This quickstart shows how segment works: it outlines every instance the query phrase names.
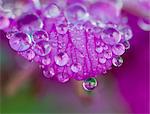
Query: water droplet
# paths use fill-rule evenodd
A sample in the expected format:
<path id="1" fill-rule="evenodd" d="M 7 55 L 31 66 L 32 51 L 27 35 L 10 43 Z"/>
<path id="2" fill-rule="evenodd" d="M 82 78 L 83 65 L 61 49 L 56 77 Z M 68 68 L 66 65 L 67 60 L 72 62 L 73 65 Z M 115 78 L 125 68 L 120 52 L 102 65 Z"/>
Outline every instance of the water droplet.
<path id="1" fill-rule="evenodd" d="M 43 70 L 43 75 L 47 78 L 52 78 L 55 74 L 54 69 L 50 67 L 47 68 Z"/>
<path id="2" fill-rule="evenodd" d="M 103 47 L 99 46 L 101 47 L 96 47 L 96 51 L 97 53 L 101 53 L 103 51 Z"/>
<path id="3" fill-rule="evenodd" d="M 106 58 L 104 57 L 100 57 L 99 60 L 100 63 L 104 64 L 106 62 Z"/>
<path id="4" fill-rule="evenodd" d="M 33 41 L 36 42 L 41 40 L 45 40 L 48 41 L 49 40 L 48 33 L 46 31 L 42 30 L 38 31 L 37 31 L 33 33 Z"/>
<path id="5" fill-rule="evenodd" d="M 119 43 L 119 44 L 114 45 L 112 48 L 113 53 L 116 55 L 122 55 L 125 51 L 125 46 L 123 44 Z"/>
<path id="6" fill-rule="evenodd" d="M 15 34 L 19 31 L 15 30 L 11 30 L 13 31 L 8 31 L 6 34 L 6 38 L 11 39 L 14 35 Z"/>
<path id="7" fill-rule="evenodd" d="M 67 19 L 70 23 L 76 23 L 83 22 L 84 20 L 84 22 L 88 20 L 89 16 L 89 13 L 88 15 L 87 10 L 85 6 L 79 3 L 76 3 L 71 5 L 66 9 L 65 14 L 65 15 Z"/>
<path id="8" fill-rule="evenodd" d="M 125 47 L 125 49 L 129 49 L 130 48 L 130 44 L 129 41 L 124 41 L 123 44 Z"/>
<path id="9" fill-rule="evenodd" d="M 66 34 L 68 30 L 68 25 L 66 24 L 56 24 L 56 29 L 59 34 Z"/>
<path id="10" fill-rule="evenodd" d="M 72 72 L 76 73 L 82 70 L 82 67 L 80 63 L 75 64 L 71 65 L 71 68 Z"/>
<path id="11" fill-rule="evenodd" d="M 133 34 L 131 28 L 129 26 L 125 26 L 120 30 L 123 34 L 124 41 L 125 40 L 130 40 L 132 38 Z"/>
<path id="12" fill-rule="evenodd" d="M 58 75 L 57 73 L 57 78 L 59 82 L 63 83 L 67 83 L 65 82 L 69 81 L 69 75 L 65 73 L 59 73 Z"/>
<path id="13" fill-rule="evenodd" d="M 112 51 L 110 50 L 106 50 L 104 53 L 104 57 L 108 59 L 110 59 L 112 56 Z"/>
<path id="14" fill-rule="evenodd" d="M 101 36 L 102 40 L 107 44 L 113 45 L 119 43 L 121 39 L 121 35 L 119 31 L 114 28 L 110 27 L 109 28 L 105 28 L 102 33 Z"/>
<path id="15" fill-rule="evenodd" d="M 113 65 L 117 67 L 119 67 L 123 64 L 123 60 L 122 57 L 115 57 L 117 58 L 113 58 L 112 61 Z"/>
<path id="16" fill-rule="evenodd" d="M 51 59 L 48 57 L 43 57 L 42 60 L 42 64 L 47 65 L 49 65 L 51 63 Z"/>
<path id="17" fill-rule="evenodd" d="M 33 49 L 37 55 L 41 56 L 45 56 L 49 54 L 52 48 L 51 47 L 49 42 L 47 41 L 42 40 L 42 41 L 37 42 L 33 47 Z"/>
<path id="18" fill-rule="evenodd" d="M 30 49 L 24 52 L 19 53 L 25 58 L 28 60 L 32 60 L 35 56 L 35 54 L 33 50 Z"/>
<path id="19" fill-rule="evenodd" d="M 62 53 L 57 54 L 54 58 L 56 64 L 60 66 L 64 66 L 68 63 L 69 59 L 69 55 L 68 57 L 67 53 L 66 53 L 60 52 Z"/>
<path id="20" fill-rule="evenodd" d="M 107 50 L 108 48 L 107 44 L 106 46 L 105 44 L 103 47 L 104 50 Z"/>
<path id="21" fill-rule="evenodd" d="M 8 27 L 9 27 L 10 23 L 9 18 L 8 18 L 5 16 L 0 15 L 0 29 L 4 29 Z"/>
<path id="22" fill-rule="evenodd" d="M 9 41 L 9 43 L 12 49 L 14 49 L 16 51 L 24 51 L 30 48 L 31 44 L 31 38 L 26 34 L 22 32 L 18 32 L 16 33 L 15 33 Z"/>
<path id="23" fill-rule="evenodd" d="M 56 4 L 52 3 L 53 4 L 50 4 L 46 7 L 44 12 L 44 16 L 48 18 L 55 18 L 59 16 L 61 12 L 60 9 Z"/>
<path id="24" fill-rule="evenodd" d="M 97 85 L 97 80 L 94 78 L 89 78 L 85 80 L 82 85 L 85 90 L 88 91 L 92 91 Z"/>
<path id="25" fill-rule="evenodd" d="M 43 27 L 43 22 L 42 21 L 37 15 L 33 14 L 28 14 L 24 15 L 18 19 L 17 23 L 18 29 L 24 32 L 28 33 L 32 33 L 33 31 L 37 31 L 42 29 Z"/>

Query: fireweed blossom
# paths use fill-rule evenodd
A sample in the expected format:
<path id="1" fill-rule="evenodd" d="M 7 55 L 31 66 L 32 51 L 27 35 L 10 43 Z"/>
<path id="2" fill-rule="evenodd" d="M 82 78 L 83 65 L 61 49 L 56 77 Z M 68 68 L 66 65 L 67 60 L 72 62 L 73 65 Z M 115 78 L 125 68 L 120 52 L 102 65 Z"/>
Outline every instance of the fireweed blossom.
<path id="1" fill-rule="evenodd" d="M 120 2 L 115 3 L 111 1 L 96 1 L 90 4 L 90 1 L 77 2 L 73 3 L 63 4 L 63 6 L 58 2 L 51 2 L 47 5 L 41 6 L 40 1 L 36 1 L 32 0 L 33 3 L 27 11 L 25 11 L 19 15 L 15 15 L 12 17 L 1 11 L 0 24 L 0 29 L 5 30 L 8 41 L 10 46 L 14 51 L 28 60 L 32 62 L 37 62 L 43 71 L 43 75 L 47 78 L 56 78 L 60 82 L 64 83 L 68 81 L 72 78 L 79 80 L 83 80 L 83 88 L 88 91 L 93 90 L 97 85 L 96 76 L 107 73 L 112 67 L 112 66 L 119 67 L 123 64 L 123 58 L 121 57 L 130 46 L 129 40 L 132 38 L 132 31 L 125 20 L 121 15 L 122 3 Z"/>

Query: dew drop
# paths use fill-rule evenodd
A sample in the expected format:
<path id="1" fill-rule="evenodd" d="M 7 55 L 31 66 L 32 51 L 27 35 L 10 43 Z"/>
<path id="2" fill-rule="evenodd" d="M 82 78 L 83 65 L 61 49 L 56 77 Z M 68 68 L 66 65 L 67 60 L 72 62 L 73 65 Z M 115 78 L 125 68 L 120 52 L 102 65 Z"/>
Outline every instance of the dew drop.
<path id="1" fill-rule="evenodd" d="M 34 51 L 30 49 L 26 51 L 20 53 L 22 56 L 28 60 L 30 60 L 34 59 L 35 55 Z"/>
<path id="2" fill-rule="evenodd" d="M 71 65 L 71 68 L 72 72 L 76 73 L 82 70 L 82 67 L 80 63 L 75 64 Z"/>
<path id="3" fill-rule="evenodd" d="M 64 66 L 68 63 L 69 59 L 69 55 L 68 57 L 67 53 L 64 53 L 62 52 L 58 54 L 54 57 L 55 63 L 59 66 Z"/>
<path id="4" fill-rule="evenodd" d="M 42 40 L 42 41 L 37 42 L 33 47 L 34 52 L 38 55 L 41 56 L 45 56 L 49 54 L 52 48 L 51 47 L 49 42 L 47 41 Z"/>
<path id="5" fill-rule="evenodd" d="M 69 81 L 69 75 L 65 73 L 58 73 L 57 76 L 58 81 L 62 83 L 67 83 L 65 82 Z"/>
<path id="6" fill-rule="evenodd" d="M 51 59 L 48 57 L 43 57 L 42 60 L 42 64 L 47 65 L 49 65 L 51 63 Z"/>
<path id="7" fill-rule="evenodd" d="M 103 51 L 103 47 L 101 45 L 100 47 L 96 47 L 96 51 L 97 53 L 101 53 Z"/>
<path id="8" fill-rule="evenodd" d="M 31 33 L 34 31 L 37 31 L 43 28 L 43 22 L 42 21 L 37 15 L 33 14 L 28 14 L 24 15 L 17 20 L 17 23 L 18 29 L 24 32 Z"/>
<path id="9" fill-rule="evenodd" d="M 131 28 L 128 26 L 123 27 L 120 31 L 124 34 L 123 35 L 124 40 L 130 40 L 132 38 L 133 34 Z"/>
<path id="10" fill-rule="evenodd" d="M 114 45 L 112 48 L 113 53 L 116 55 L 122 55 L 125 51 L 125 46 L 123 44 L 119 43 L 119 44 Z"/>
<path id="11" fill-rule="evenodd" d="M 104 64 L 106 62 L 106 58 L 104 57 L 100 57 L 99 60 L 100 63 Z"/>
<path id="12" fill-rule="evenodd" d="M 44 12 L 44 16 L 48 18 L 55 18 L 59 16 L 61 12 L 60 9 L 56 4 L 52 3 L 53 4 L 49 4 L 45 9 Z"/>
<path id="13" fill-rule="evenodd" d="M 73 4 L 68 7 L 65 11 L 65 15 L 67 19 L 70 23 L 78 23 L 82 21 L 84 21 L 84 23 L 87 19 L 88 21 L 89 15 L 87 12 L 87 10 L 85 6 L 79 3 L 75 3 L 77 4 Z"/>
<path id="14" fill-rule="evenodd" d="M 129 41 L 124 41 L 123 44 L 124 45 L 126 50 L 130 48 L 130 44 Z"/>
<path id="15" fill-rule="evenodd" d="M 110 27 L 106 28 L 105 28 L 102 33 L 101 36 L 102 40 L 107 44 L 113 45 L 119 43 L 121 39 L 121 35 L 119 31 L 114 28 Z"/>
<path id="16" fill-rule="evenodd" d="M 54 69 L 51 67 L 47 68 L 43 70 L 43 75 L 47 78 L 52 78 L 55 74 Z"/>
<path id="17" fill-rule="evenodd" d="M 15 33 L 19 32 L 16 30 L 11 30 L 13 31 L 8 31 L 6 34 L 6 38 L 9 39 L 11 39 L 15 34 Z"/>
<path id="18" fill-rule="evenodd" d="M 16 33 L 15 33 L 9 41 L 9 43 L 12 49 L 14 49 L 16 51 L 24 51 L 30 48 L 31 44 L 31 38 L 26 34 L 22 32 L 18 32 Z"/>
<path id="19" fill-rule="evenodd" d="M 85 80 L 84 81 L 82 85 L 84 89 L 84 90 L 88 91 L 92 91 L 94 88 L 95 90 L 95 88 L 97 85 L 97 80 L 94 78 L 89 78 Z"/>
<path id="20" fill-rule="evenodd" d="M 117 67 L 119 67 L 123 64 L 123 60 L 122 57 L 115 57 L 117 58 L 113 58 L 112 61 L 113 65 Z"/>
<path id="21" fill-rule="evenodd" d="M 112 56 L 112 51 L 110 50 L 106 50 L 104 53 L 104 57 L 108 59 L 110 59 Z"/>
<path id="22" fill-rule="evenodd" d="M 49 40 L 48 33 L 46 31 L 42 30 L 38 31 L 37 31 L 33 33 L 33 38 L 32 38 L 34 42 L 37 42 L 41 40 L 45 40 L 48 41 Z"/>
<path id="23" fill-rule="evenodd" d="M 56 24 L 56 29 L 59 34 L 66 34 L 68 30 L 68 25 L 66 24 Z"/>

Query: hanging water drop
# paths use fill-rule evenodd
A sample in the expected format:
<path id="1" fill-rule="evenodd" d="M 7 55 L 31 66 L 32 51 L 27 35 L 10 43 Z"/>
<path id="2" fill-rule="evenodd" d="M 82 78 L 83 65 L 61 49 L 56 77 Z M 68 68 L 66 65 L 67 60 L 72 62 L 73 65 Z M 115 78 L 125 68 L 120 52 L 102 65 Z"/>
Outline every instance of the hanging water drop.
<path id="1" fill-rule="evenodd" d="M 84 89 L 84 90 L 88 91 L 92 91 L 94 88 L 95 90 L 95 88 L 97 85 L 97 80 L 94 78 L 89 78 L 85 80 L 84 81 L 82 85 Z"/>

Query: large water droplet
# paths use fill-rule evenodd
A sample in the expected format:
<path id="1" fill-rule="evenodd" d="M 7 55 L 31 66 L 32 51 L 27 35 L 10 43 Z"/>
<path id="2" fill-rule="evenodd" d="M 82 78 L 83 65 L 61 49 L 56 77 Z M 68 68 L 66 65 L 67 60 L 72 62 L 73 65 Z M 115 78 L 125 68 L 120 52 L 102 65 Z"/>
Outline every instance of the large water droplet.
<path id="1" fill-rule="evenodd" d="M 59 66 L 64 66 L 68 63 L 69 59 L 69 55 L 68 57 L 67 53 L 64 53 L 62 52 L 58 54 L 54 57 L 55 63 Z"/>
<path id="2" fill-rule="evenodd" d="M 119 43 L 119 44 L 114 45 L 112 48 L 113 53 L 116 55 L 122 55 L 125 51 L 125 46 L 123 44 Z"/>
<path id="3" fill-rule="evenodd" d="M 34 42 L 36 42 L 42 40 L 47 40 L 48 41 L 49 40 L 48 33 L 46 31 L 42 30 L 38 31 L 37 31 L 33 33 L 33 38 L 32 38 Z"/>
<path id="4" fill-rule="evenodd" d="M 88 15 L 87 10 L 85 6 L 79 3 L 77 3 L 70 5 L 65 11 L 65 15 L 68 21 L 72 23 L 76 23 L 83 22 L 84 20 L 84 22 L 88 20 L 89 16 L 89 13 Z"/>
<path id="5" fill-rule="evenodd" d="M 69 81 L 69 75 L 65 73 L 59 73 L 58 75 L 57 73 L 57 78 L 59 82 L 64 83 L 68 81 Z"/>
<path id="6" fill-rule="evenodd" d="M 71 65 L 71 68 L 72 72 L 76 73 L 82 70 L 82 67 L 80 63 L 75 64 Z"/>
<path id="7" fill-rule="evenodd" d="M 31 38 L 26 34 L 22 32 L 17 32 L 19 33 L 15 33 L 9 41 L 9 43 L 12 49 L 14 49 L 16 51 L 24 51 L 30 48 L 31 44 Z"/>
<path id="8" fill-rule="evenodd" d="M 56 4 L 52 3 L 53 4 L 49 4 L 45 9 L 44 12 L 44 16 L 48 18 L 55 18 L 59 16 L 61 12 L 60 9 Z"/>
<path id="9" fill-rule="evenodd" d="M 119 67 L 123 64 L 123 60 L 122 57 L 115 57 L 117 58 L 113 58 L 112 61 L 113 65 L 117 67 Z"/>
<path id="10" fill-rule="evenodd" d="M 89 78 L 85 80 L 82 85 L 85 90 L 88 91 L 92 91 L 97 85 L 97 80 L 94 78 Z"/>
<path id="11" fill-rule="evenodd" d="M 102 33 L 101 36 L 102 40 L 107 44 L 113 45 L 119 43 L 121 39 L 121 35 L 119 31 L 114 28 L 108 27 L 110 28 L 105 28 Z"/>
<path id="12" fill-rule="evenodd" d="M 37 55 L 41 56 L 45 56 L 49 54 L 52 48 L 51 47 L 49 42 L 47 41 L 42 40 L 42 41 L 37 42 L 33 47 L 33 49 Z"/>
<path id="13" fill-rule="evenodd" d="M 43 28 L 43 22 L 42 21 L 37 15 L 33 14 L 26 14 L 28 15 L 24 15 L 20 18 L 19 18 L 17 22 L 18 28 L 19 29 L 22 31 L 29 33 L 32 33 L 33 31 L 37 31 Z"/>

